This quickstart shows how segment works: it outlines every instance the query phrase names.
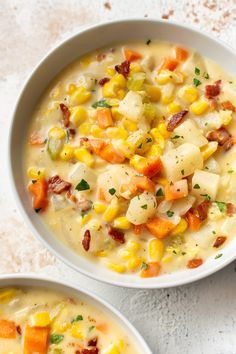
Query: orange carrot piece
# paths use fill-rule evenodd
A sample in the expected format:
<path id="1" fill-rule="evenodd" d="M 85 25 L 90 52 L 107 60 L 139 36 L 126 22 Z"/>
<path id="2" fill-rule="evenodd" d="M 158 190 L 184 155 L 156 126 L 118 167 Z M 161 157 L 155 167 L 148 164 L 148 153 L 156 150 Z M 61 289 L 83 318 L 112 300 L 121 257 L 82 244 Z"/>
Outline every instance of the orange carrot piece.
<path id="1" fill-rule="evenodd" d="M 118 163 L 116 164 L 122 163 L 125 161 L 125 157 L 120 153 L 119 153 L 113 148 L 112 144 L 107 144 L 99 153 L 98 155 L 103 159 L 108 162 L 114 164 Z"/>
<path id="2" fill-rule="evenodd" d="M 105 334 L 108 332 L 108 327 L 107 323 L 101 323 L 96 325 L 96 329 Z"/>
<path id="3" fill-rule="evenodd" d="M 46 354 L 48 350 L 49 334 L 50 328 L 48 327 L 31 327 L 27 325 L 25 329 L 24 338 L 24 353 L 27 354 L 37 353 L 42 354 Z"/>
<path id="4" fill-rule="evenodd" d="M 33 146 L 40 146 L 44 145 L 45 141 L 45 139 L 39 135 L 40 134 L 36 131 L 34 132 L 30 135 L 29 144 Z"/>
<path id="5" fill-rule="evenodd" d="M 187 196 L 188 194 L 188 184 L 186 179 L 182 179 L 182 180 L 176 182 L 172 184 L 167 184 L 165 187 L 165 198 L 167 201 L 179 199 Z"/>
<path id="6" fill-rule="evenodd" d="M 201 225 L 201 221 L 199 217 L 191 212 L 188 212 L 186 215 L 187 220 L 189 227 L 191 231 L 197 231 L 199 230 Z"/>
<path id="7" fill-rule="evenodd" d="M 162 164 L 160 158 L 151 158 L 143 161 L 136 167 L 136 169 L 138 172 L 143 174 L 148 177 L 152 177 L 162 170 Z"/>
<path id="8" fill-rule="evenodd" d="M 174 71 L 176 68 L 178 64 L 178 61 L 176 59 L 167 57 L 168 58 L 165 58 L 159 69 L 160 70 L 167 70 Z"/>
<path id="9" fill-rule="evenodd" d="M 48 184 L 45 178 L 40 178 L 33 183 L 28 186 L 28 190 L 33 194 L 33 208 L 36 209 L 44 209 L 47 207 L 48 203 L 47 193 L 48 189 Z"/>
<path id="10" fill-rule="evenodd" d="M 149 191 L 150 193 L 154 193 L 155 191 L 155 185 L 150 178 L 149 178 L 145 176 L 133 176 L 130 182 L 131 186 L 135 186 L 138 189 Z"/>
<path id="11" fill-rule="evenodd" d="M 0 320 L 0 338 L 13 339 L 15 339 L 17 334 L 16 327 L 16 326 L 15 322 L 7 320 Z"/>
<path id="12" fill-rule="evenodd" d="M 85 146 L 88 146 L 92 151 L 93 152 L 98 155 L 101 151 L 106 145 L 106 144 L 103 140 L 97 139 L 89 139 L 86 143 L 85 141 Z"/>
<path id="13" fill-rule="evenodd" d="M 159 275 L 160 271 L 161 268 L 160 263 L 156 262 L 150 262 L 148 263 L 147 264 L 147 269 L 142 269 L 140 273 L 140 277 L 144 278 L 155 277 Z"/>
<path id="14" fill-rule="evenodd" d="M 225 101 L 221 103 L 223 110 L 232 110 L 230 111 L 234 112 L 236 111 L 236 107 L 232 104 L 233 103 L 229 101 Z"/>
<path id="15" fill-rule="evenodd" d="M 113 125 L 113 121 L 111 112 L 112 111 L 108 108 L 97 109 L 97 116 L 98 124 L 100 128 L 105 129 Z"/>
<path id="16" fill-rule="evenodd" d="M 150 233 L 151 233 L 156 237 L 161 239 L 166 237 L 175 227 L 175 225 L 169 221 L 165 219 L 162 219 L 158 217 L 154 217 L 146 223 L 146 226 Z"/>
<path id="17" fill-rule="evenodd" d="M 130 62 L 137 60 L 143 57 L 142 56 L 140 53 L 139 53 L 135 51 L 131 50 L 127 48 L 125 48 L 124 51 L 124 55 L 126 60 Z"/>
<path id="18" fill-rule="evenodd" d="M 144 224 L 139 224 L 141 225 L 133 225 L 133 228 L 134 234 L 139 235 L 143 232 L 144 226 Z"/>
<path id="19" fill-rule="evenodd" d="M 106 202 L 107 201 L 105 195 L 104 190 L 101 188 L 99 188 L 98 193 L 98 199 L 101 201 Z"/>
<path id="20" fill-rule="evenodd" d="M 187 267 L 191 269 L 197 268 L 198 267 L 202 265 L 203 264 L 203 260 L 199 258 L 200 259 L 195 258 L 197 259 L 193 259 L 188 262 Z"/>
<path id="21" fill-rule="evenodd" d="M 188 51 L 185 49 L 180 47 L 176 47 L 175 50 L 175 56 L 177 61 L 185 61 L 188 57 Z"/>

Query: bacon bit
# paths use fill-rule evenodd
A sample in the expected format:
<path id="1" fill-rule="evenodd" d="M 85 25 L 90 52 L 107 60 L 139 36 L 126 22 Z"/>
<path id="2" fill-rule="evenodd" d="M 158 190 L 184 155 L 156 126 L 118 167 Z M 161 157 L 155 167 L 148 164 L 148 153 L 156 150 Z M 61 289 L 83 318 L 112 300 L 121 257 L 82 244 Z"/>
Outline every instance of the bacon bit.
<path id="1" fill-rule="evenodd" d="M 98 338 L 99 337 L 93 337 L 95 338 L 91 338 L 88 342 L 88 346 L 91 347 L 89 346 L 96 347 L 97 346 Z"/>
<path id="2" fill-rule="evenodd" d="M 232 217 L 234 215 L 235 211 L 235 206 L 231 203 L 226 203 L 226 212 L 227 216 Z"/>
<path id="3" fill-rule="evenodd" d="M 234 139 L 235 138 L 231 137 L 224 143 L 223 148 L 225 152 L 231 149 L 231 148 L 235 143 Z"/>
<path id="4" fill-rule="evenodd" d="M 38 134 L 38 132 L 34 131 L 36 132 L 34 132 L 30 135 L 29 144 L 33 146 L 41 146 L 45 144 L 45 139 Z"/>
<path id="5" fill-rule="evenodd" d="M 106 58 L 106 54 L 104 53 L 100 53 L 96 55 L 96 59 L 99 63 L 100 62 Z"/>
<path id="6" fill-rule="evenodd" d="M 57 175 L 50 177 L 48 181 L 49 185 L 49 189 L 54 193 L 56 194 L 60 194 L 65 191 L 68 191 L 71 187 L 71 183 L 67 182 L 62 179 Z"/>
<path id="7" fill-rule="evenodd" d="M 92 204 L 92 202 L 90 200 L 86 199 L 83 197 L 79 200 L 78 201 L 78 206 L 81 212 L 85 212 L 91 210 Z"/>
<path id="8" fill-rule="evenodd" d="M 236 111 L 236 107 L 229 101 L 224 101 L 226 102 L 222 102 L 221 105 L 224 111 L 225 110 L 232 110 L 230 111 L 234 112 Z"/>
<path id="9" fill-rule="evenodd" d="M 197 259 L 193 259 L 188 262 L 187 266 L 189 269 L 193 269 L 198 267 L 202 265 L 203 264 L 203 260 L 199 258 L 200 259 L 195 258 Z"/>
<path id="10" fill-rule="evenodd" d="M 22 334 L 22 330 L 19 324 L 18 326 L 17 324 L 16 329 L 17 332 L 20 336 Z"/>
<path id="11" fill-rule="evenodd" d="M 98 83 L 100 86 L 104 86 L 104 84 L 110 81 L 110 78 L 105 77 L 101 79 L 98 81 Z"/>
<path id="12" fill-rule="evenodd" d="M 64 127 L 68 128 L 67 127 L 69 126 L 70 122 L 70 112 L 68 108 L 65 104 L 61 103 L 60 106 L 61 112 L 62 110 L 63 117 Z"/>
<path id="13" fill-rule="evenodd" d="M 227 237 L 223 236 L 218 236 L 220 237 L 217 237 L 213 245 L 213 247 L 217 248 L 219 247 L 226 241 Z"/>
<path id="14" fill-rule="evenodd" d="M 123 76 L 127 77 L 130 71 L 130 62 L 126 60 L 127 61 L 122 62 L 120 65 L 116 65 L 115 68 L 116 71 L 120 74 L 125 75 Z"/>
<path id="15" fill-rule="evenodd" d="M 69 136 L 73 137 L 76 133 L 76 129 L 73 129 L 71 128 L 67 130 L 69 134 Z"/>
<path id="16" fill-rule="evenodd" d="M 144 225 L 142 224 L 138 225 L 133 225 L 133 230 L 136 235 L 140 235 L 143 231 L 144 227 Z"/>
<path id="17" fill-rule="evenodd" d="M 167 127 L 167 131 L 172 132 L 182 121 L 184 117 L 188 112 L 188 110 L 183 110 L 171 116 L 168 120 Z"/>
<path id="18" fill-rule="evenodd" d="M 88 251 L 90 247 L 91 235 L 89 230 L 86 230 L 84 234 L 84 237 L 82 241 L 82 244 L 85 251 Z"/>
<path id="19" fill-rule="evenodd" d="M 202 221 L 206 219 L 208 215 L 208 210 L 211 203 L 209 200 L 205 200 L 197 206 L 197 210 L 198 214 L 200 220 Z"/>
<path id="20" fill-rule="evenodd" d="M 125 243 L 124 234 L 124 233 L 117 229 L 112 227 L 113 226 L 109 226 L 108 233 L 112 238 L 112 239 L 121 244 Z"/>
<path id="21" fill-rule="evenodd" d="M 219 81 L 216 81 L 214 85 L 206 85 L 205 88 L 205 96 L 209 99 L 211 99 L 219 95 L 220 94 L 220 90 L 221 80 L 217 80 Z"/>
<path id="22" fill-rule="evenodd" d="M 92 348 L 90 349 L 84 349 L 76 350 L 75 354 L 99 354 L 99 349 L 97 348 Z"/>
<path id="23" fill-rule="evenodd" d="M 208 99 L 210 107 L 210 111 L 212 112 L 213 111 L 218 111 L 218 104 L 216 99 L 214 98 L 210 98 L 212 99 Z"/>
<path id="24" fill-rule="evenodd" d="M 229 138 L 231 138 L 231 135 L 226 128 L 222 127 L 216 130 L 212 131 L 210 131 L 207 135 L 207 139 L 210 141 L 217 141 L 220 146 L 222 146 L 226 143 Z"/>

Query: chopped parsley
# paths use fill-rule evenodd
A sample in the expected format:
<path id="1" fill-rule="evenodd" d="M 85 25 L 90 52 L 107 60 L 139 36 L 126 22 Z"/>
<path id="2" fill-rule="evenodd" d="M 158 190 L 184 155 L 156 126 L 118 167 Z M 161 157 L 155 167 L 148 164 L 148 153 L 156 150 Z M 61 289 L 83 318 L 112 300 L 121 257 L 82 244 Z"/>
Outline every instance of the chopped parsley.
<path id="1" fill-rule="evenodd" d="M 58 334 L 55 333 L 51 334 L 50 338 L 50 342 L 53 344 L 58 344 L 64 339 L 64 335 L 62 334 Z"/>
<path id="2" fill-rule="evenodd" d="M 171 139 L 177 139 L 181 137 L 178 135 L 173 136 L 175 137 L 171 137 Z"/>
<path id="3" fill-rule="evenodd" d="M 36 208 L 34 209 L 36 213 L 40 213 L 38 212 L 43 208 Z"/>
<path id="4" fill-rule="evenodd" d="M 174 212 L 170 210 L 169 209 L 166 213 L 168 217 L 172 217 L 174 214 Z"/>
<path id="5" fill-rule="evenodd" d="M 173 250 L 172 253 L 177 254 L 176 250 Z"/>
<path id="6" fill-rule="evenodd" d="M 217 201 L 214 202 L 217 204 L 217 205 L 220 211 L 220 212 L 224 213 L 226 210 L 226 203 Z"/>
<path id="7" fill-rule="evenodd" d="M 220 257 L 224 254 L 220 253 L 222 254 L 217 254 L 215 257 L 215 259 L 221 258 Z"/>
<path id="8" fill-rule="evenodd" d="M 93 108 L 102 107 L 111 108 L 111 105 L 104 99 L 100 99 L 102 100 L 97 101 L 94 103 L 92 105 Z"/>
<path id="9" fill-rule="evenodd" d="M 206 71 L 205 73 L 204 71 L 203 76 L 205 79 L 209 79 L 209 75 Z"/>
<path id="10" fill-rule="evenodd" d="M 110 188 L 109 191 L 110 194 L 113 195 L 116 193 L 116 189 L 114 188 Z"/>
<path id="11" fill-rule="evenodd" d="M 143 209 L 147 209 L 147 204 L 145 204 L 140 207 Z"/>
<path id="12" fill-rule="evenodd" d="M 94 326 L 90 326 L 88 330 L 90 332 L 96 327 L 93 325 Z"/>
<path id="13" fill-rule="evenodd" d="M 195 67 L 195 71 L 194 71 L 196 75 L 200 75 L 200 69 L 197 67 Z"/>
<path id="14" fill-rule="evenodd" d="M 76 323 L 74 322 L 82 321 L 83 320 L 83 316 L 82 315 L 78 315 L 73 319 L 72 319 L 71 323 Z"/>
<path id="15" fill-rule="evenodd" d="M 230 174 L 234 172 L 233 170 L 228 170 L 227 172 Z"/>
<path id="16" fill-rule="evenodd" d="M 213 230 L 212 233 L 215 234 L 216 234 L 216 231 Z"/>
<path id="17" fill-rule="evenodd" d="M 211 199 L 211 197 L 207 194 L 199 194 L 205 198 L 205 199 L 210 201 Z"/>
<path id="18" fill-rule="evenodd" d="M 186 256 L 186 252 L 185 252 L 180 253 L 184 256 L 185 254 Z"/>
<path id="19" fill-rule="evenodd" d="M 184 175 L 184 169 L 182 169 L 181 172 L 182 175 Z"/>
<path id="20" fill-rule="evenodd" d="M 138 149 L 141 149 L 142 147 L 142 143 L 138 145 Z"/>
<path id="21" fill-rule="evenodd" d="M 194 86 L 199 87 L 197 86 L 201 85 L 201 81 L 196 78 L 194 78 L 193 81 Z"/>
<path id="22" fill-rule="evenodd" d="M 146 45 L 149 45 L 151 43 L 151 39 L 149 39 L 146 41 Z"/>
<path id="23" fill-rule="evenodd" d="M 33 180 L 31 181 L 33 185 L 34 184 L 38 181 L 36 180 Z"/>
<path id="24" fill-rule="evenodd" d="M 149 266 L 148 265 L 147 263 L 143 262 L 142 261 L 141 268 L 141 269 L 146 270 L 147 270 Z"/>
<path id="25" fill-rule="evenodd" d="M 90 189 L 90 185 L 88 184 L 86 180 L 82 179 L 77 185 L 75 189 L 79 191 L 88 190 Z"/>
<path id="26" fill-rule="evenodd" d="M 200 189 L 200 188 L 199 184 L 195 184 L 193 187 L 193 189 Z"/>
<path id="27" fill-rule="evenodd" d="M 146 143 L 152 142 L 152 138 L 146 138 Z"/>
<path id="28" fill-rule="evenodd" d="M 161 187 L 157 190 L 156 195 L 157 196 L 164 196 L 164 194 L 162 188 Z"/>

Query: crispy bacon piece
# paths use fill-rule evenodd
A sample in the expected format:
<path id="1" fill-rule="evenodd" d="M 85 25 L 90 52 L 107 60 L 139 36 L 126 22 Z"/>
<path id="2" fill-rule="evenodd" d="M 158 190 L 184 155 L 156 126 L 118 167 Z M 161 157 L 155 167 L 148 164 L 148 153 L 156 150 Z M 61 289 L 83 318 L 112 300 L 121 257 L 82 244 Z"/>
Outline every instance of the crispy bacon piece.
<path id="1" fill-rule="evenodd" d="M 98 338 L 96 337 L 92 338 L 88 341 L 88 346 L 91 347 L 96 347 L 97 346 Z"/>
<path id="2" fill-rule="evenodd" d="M 40 146 L 45 144 L 45 138 L 41 137 L 37 131 L 34 131 L 30 136 L 29 143 L 30 145 L 35 146 Z"/>
<path id="3" fill-rule="evenodd" d="M 110 78 L 105 77 L 101 79 L 98 81 L 98 83 L 100 86 L 104 86 L 104 84 L 110 81 Z"/>
<path id="4" fill-rule="evenodd" d="M 69 126 L 70 122 L 70 112 L 67 106 L 63 103 L 61 103 L 60 106 L 61 111 L 62 111 L 64 126 L 65 127 L 67 128 Z"/>
<path id="5" fill-rule="evenodd" d="M 121 244 L 125 243 L 124 234 L 124 233 L 117 229 L 110 226 L 109 225 L 108 233 L 112 238 L 112 239 Z"/>
<path id="6" fill-rule="evenodd" d="M 225 236 L 220 236 L 218 237 L 217 237 L 213 245 L 213 247 L 217 248 L 219 247 L 226 241 L 227 237 Z"/>
<path id="7" fill-rule="evenodd" d="M 127 60 L 123 62 L 119 65 L 117 65 L 116 64 L 115 69 L 119 74 L 125 75 L 123 76 L 127 77 L 130 71 L 130 62 Z"/>
<path id="8" fill-rule="evenodd" d="M 234 139 L 235 138 L 231 137 L 224 143 L 223 147 L 224 151 L 227 151 L 231 149 L 231 148 L 234 144 Z"/>
<path id="9" fill-rule="evenodd" d="M 197 206 L 197 210 L 198 214 L 200 220 L 202 221 L 206 219 L 208 215 L 208 210 L 211 203 L 209 200 L 205 200 Z"/>
<path id="10" fill-rule="evenodd" d="M 100 53 L 96 55 L 96 59 L 99 63 L 100 62 L 106 58 L 106 54 L 104 53 Z"/>
<path id="11" fill-rule="evenodd" d="M 230 203 L 226 203 L 226 212 L 227 216 L 233 217 L 232 216 L 234 215 L 235 211 L 235 207 L 232 203 L 228 202 Z"/>
<path id="12" fill-rule="evenodd" d="M 71 183 L 67 182 L 62 179 L 57 175 L 50 177 L 48 181 L 49 186 L 49 190 L 56 194 L 60 194 L 65 191 L 68 191 L 70 189 L 71 185 Z"/>
<path id="13" fill-rule="evenodd" d="M 193 259 L 188 262 L 187 266 L 189 269 L 193 269 L 198 267 L 202 265 L 203 264 L 203 260 L 199 258 L 200 259 L 195 258 L 197 259 Z"/>
<path id="14" fill-rule="evenodd" d="M 221 103 L 223 110 L 232 110 L 230 111 L 234 112 L 236 111 L 236 107 L 231 103 L 233 102 L 227 101 Z"/>
<path id="15" fill-rule="evenodd" d="M 170 132 L 172 132 L 182 121 L 184 117 L 188 112 L 188 110 L 183 110 L 171 116 L 168 121 L 167 126 L 167 130 Z"/>
<path id="16" fill-rule="evenodd" d="M 74 129 L 70 128 L 69 130 L 68 128 L 68 132 L 69 136 L 73 137 L 76 133 L 76 129 Z"/>
<path id="17" fill-rule="evenodd" d="M 99 354 L 99 350 L 98 348 L 94 348 L 88 349 L 84 348 L 86 349 L 82 349 L 76 350 L 75 354 Z"/>
<path id="18" fill-rule="evenodd" d="M 209 99 L 211 99 L 219 95 L 220 94 L 220 90 L 221 80 L 217 80 L 219 81 L 216 81 L 214 85 L 206 85 L 205 88 L 205 96 Z"/>
<path id="19" fill-rule="evenodd" d="M 22 334 L 22 330 L 20 325 L 17 325 L 16 328 L 17 333 L 20 335 Z"/>
<path id="20" fill-rule="evenodd" d="M 222 127 L 216 130 L 212 131 L 210 131 L 207 135 L 207 139 L 210 141 L 217 141 L 220 146 L 223 146 L 225 151 L 227 151 L 231 148 L 234 143 L 234 142 L 231 135 L 226 128 Z"/>
<path id="21" fill-rule="evenodd" d="M 82 241 L 82 244 L 85 251 L 88 251 L 90 247 L 91 235 L 89 230 L 86 230 L 84 234 L 84 237 Z"/>

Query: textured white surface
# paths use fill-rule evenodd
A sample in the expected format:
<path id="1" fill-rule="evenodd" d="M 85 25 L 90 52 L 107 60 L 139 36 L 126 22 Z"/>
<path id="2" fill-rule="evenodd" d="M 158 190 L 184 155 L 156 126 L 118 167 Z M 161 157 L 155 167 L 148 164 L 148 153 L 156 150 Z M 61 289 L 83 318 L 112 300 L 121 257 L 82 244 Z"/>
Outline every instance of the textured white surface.
<path id="1" fill-rule="evenodd" d="M 0 0 L 0 59 L 1 63 L 0 82 L 1 101 L 0 110 L 0 156 L 1 160 L 0 177 L 0 273 L 19 272 L 30 272 L 46 274 L 58 279 L 65 278 L 92 290 L 113 304 L 125 314 L 147 340 L 155 354 L 236 354 L 236 348 L 236 262 L 211 277 L 191 285 L 173 289 L 152 291 L 123 289 L 101 284 L 76 273 L 57 260 L 35 240 L 18 213 L 8 184 L 7 161 L 7 135 L 13 107 L 23 82 L 36 64 L 54 45 L 78 30 L 81 26 L 98 23 L 102 21 L 126 17 L 139 17 L 168 18 L 192 24 L 226 41 L 236 49 L 236 2 L 232 0 L 210 1 L 162 0 L 112 0 L 104 7 L 105 0 L 70 0 L 66 1 L 26 0 Z"/>

